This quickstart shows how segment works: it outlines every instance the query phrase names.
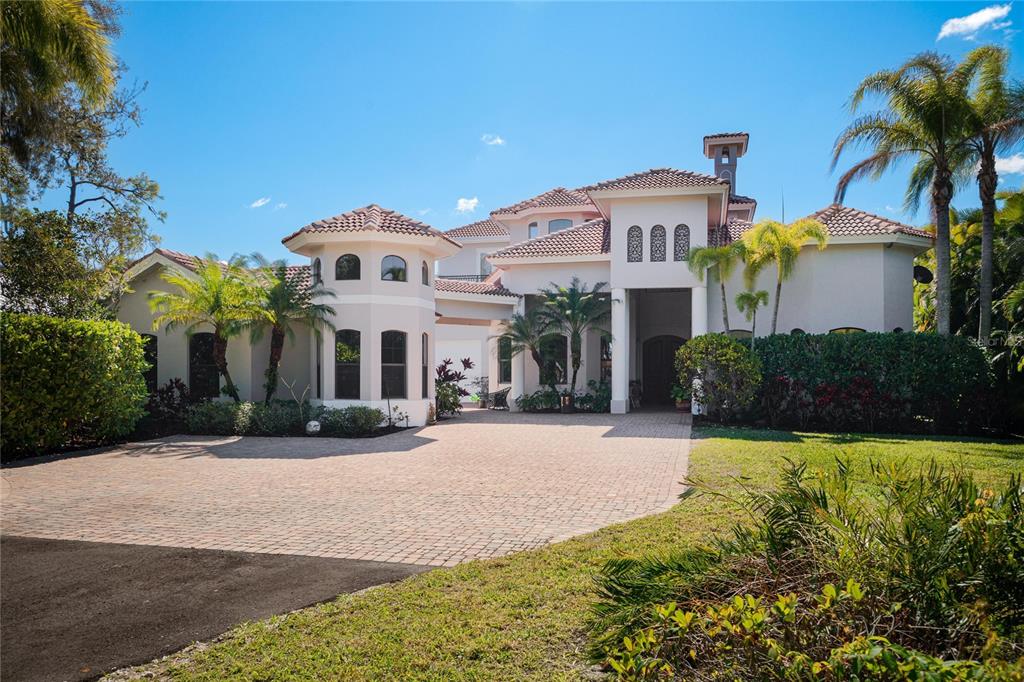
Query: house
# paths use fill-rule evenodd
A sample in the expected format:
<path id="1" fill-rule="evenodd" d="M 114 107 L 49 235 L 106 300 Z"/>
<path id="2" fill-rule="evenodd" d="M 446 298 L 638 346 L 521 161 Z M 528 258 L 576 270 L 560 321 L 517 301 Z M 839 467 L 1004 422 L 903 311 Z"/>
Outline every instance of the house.
<path id="1" fill-rule="evenodd" d="M 543 373 L 530 358 L 515 354 L 497 339 L 503 320 L 537 306 L 537 290 L 578 277 L 587 284 L 605 283 L 611 303 L 610 335 L 594 332 L 585 337 L 580 379 L 611 382 L 612 412 L 628 412 L 631 383 L 637 383 L 645 403 L 667 402 L 673 377 L 673 353 L 685 340 L 711 331 L 750 335 L 749 325 L 730 300 L 745 287 L 738 271 L 726 283 L 730 329 L 725 329 L 719 283 L 710 275 L 702 280 L 690 271 L 687 261 L 692 248 L 734 241 L 754 225 L 756 200 L 736 193 L 738 162 L 748 151 L 749 137 L 745 132 L 705 136 L 704 155 L 713 162 L 713 174 L 659 167 L 573 189 L 558 187 L 492 212 L 489 218 L 444 232 L 375 204 L 312 223 L 285 237 L 282 243 L 308 261 L 308 275 L 334 292 L 336 333 L 316 343 L 310 334 L 299 335 L 293 348 L 286 349 L 281 372 L 284 392 L 308 390 L 309 398 L 335 407 L 356 403 L 403 410 L 414 424 L 424 424 L 433 394 L 433 368 L 441 359 L 470 357 L 477 365 L 471 374 L 487 378 L 490 391 L 510 387 L 512 397 L 537 390 L 544 383 L 566 384 L 569 362 L 565 337 L 550 340 Z M 830 229 L 828 249 L 803 248 L 792 277 L 784 284 L 778 327 L 780 332 L 899 331 L 912 327 L 913 258 L 933 245 L 929 233 L 853 208 L 832 204 L 812 215 Z M 159 248 L 129 268 L 134 293 L 125 296 L 118 318 L 150 337 L 156 367 L 151 384 L 181 377 L 201 394 L 215 395 L 218 387 L 211 365 L 208 335 L 153 330 L 145 292 L 166 287 L 158 275 L 163 268 L 192 269 L 194 258 Z M 267 355 L 266 341 L 254 345 L 242 340 L 229 345 L 229 364 L 243 397 L 259 399 Z M 762 272 L 756 286 L 774 295 L 774 270 Z"/>

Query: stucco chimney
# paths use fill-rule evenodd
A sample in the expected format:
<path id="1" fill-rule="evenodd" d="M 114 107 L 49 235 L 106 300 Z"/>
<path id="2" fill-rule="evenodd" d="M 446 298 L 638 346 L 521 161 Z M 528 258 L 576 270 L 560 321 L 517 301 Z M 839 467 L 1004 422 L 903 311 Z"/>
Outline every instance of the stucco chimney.
<path id="1" fill-rule="evenodd" d="M 730 182 L 730 194 L 737 194 L 737 179 L 736 179 L 738 159 L 746 153 L 749 139 L 749 135 L 745 133 L 721 133 L 704 136 L 704 152 L 706 157 L 714 160 L 714 175 Z"/>

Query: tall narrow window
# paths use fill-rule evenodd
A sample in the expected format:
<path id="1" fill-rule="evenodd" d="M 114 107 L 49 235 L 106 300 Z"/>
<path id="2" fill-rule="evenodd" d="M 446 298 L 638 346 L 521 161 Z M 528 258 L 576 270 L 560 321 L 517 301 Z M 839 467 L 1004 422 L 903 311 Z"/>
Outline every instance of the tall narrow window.
<path id="1" fill-rule="evenodd" d="M 402 399 L 407 398 L 406 385 L 406 333 L 394 330 L 381 332 L 381 398 Z"/>
<path id="2" fill-rule="evenodd" d="M 189 391 L 191 396 L 195 398 L 217 398 L 220 393 L 219 375 L 214 356 L 214 335 L 208 332 L 194 333 L 189 340 Z"/>
<path id="3" fill-rule="evenodd" d="M 611 338 L 603 334 L 600 340 L 600 383 L 610 383 L 612 372 L 612 349 Z"/>
<path id="4" fill-rule="evenodd" d="M 429 341 L 428 333 L 423 333 L 421 339 L 421 374 L 422 398 L 428 398 L 429 360 L 428 361 Z"/>
<path id="5" fill-rule="evenodd" d="M 491 263 L 487 259 L 490 254 L 486 253 L 482 253 L 480 256 L 480 275 L 486 276 L 492 273 L 493 269 Z"/>
<path id="6" fill-rule="evenodd" d="M 568 359 L 568 348 L 567 337 L 563 335 L 554 335 L 546 338 L 541 347 L 541 354 L 544 362 L 540 378 L 541 383 L 545 385 L 566 383 Z"/>
<path id="7" fill-rule="evenodd" d="M 156 392 L 158 380 L 158 340 L 156 335 L 147 333 L 141 335 L 143 342 L 144 358 L 149 366 L 144 373 L 147 390 L 150 395 Z"/>
<path id="8" fill-rule="evenodd" d="M 315 381 L 316 385 L 316 399 L 322 399 L 322 348 L 324 341 L 322 337 L 318 337 L 315 342 L 316 349 L 315 354 L 315 365 L 316 377 Z"/>
<path id="9" fill-rule="evenodd" d="M 534 222 L 529 224 L 528 229 L 528 238 L 531 239 L 536 238 L 539 234 L 539 230 L 538 223 Z"/>
<path id="10" fill-rule="evenodd" d="M 421 268 L 421 277 L 423 285 L 429 285 L 430 283 L 429 269 L 426 261 L 423 261 Z"/>
<path id="11" fill-rule="evenodd" d="M 661 225 L 656 225 L 652 227 L 650 239 L 650 260 L 653 262 L 664 262 L 666 259 L 666 229 Z"/>
<path id="12" fill-rule="evenodd" d="M 674 261 L 688 261 L 689 257 L 690 243 L 690 231 L 688 226 L 684 224 L 679 224 L 674 229 Z"/>
<path id="13" fill-rule="evenodd" d="M 346 329 L 335 332 L 335 399 L 360 399 L 361 338 L 361 333 L 357 330 Z"/>
<path id="14" fill-rule="evenodd" d="M 353 254 L 345 254 L 338 258 L 335 265 L 335 280 L 359 280 L 361 276 L 360 258 Z"/>
<path id="15" fill-rule="evenodd" d="M 399 281 L 403 282 L 407 281 L 407 270 L 406 261 L 401 257 L 394 255 L 390 255 L 383 258 L 381 264 L 381 279 L 385 281 Z"/>
<path id="16" fill-rule="evenodd" d="M 566 229 L 572 226 L 572 221 L 569 219 L 557 219 L 549 221 L 548 226 L 549 233 L 553 233 L 562 230 Z"/>
<path id="17" fill-rule="evenodd" d="M 512 383 L 512 344 L 511 339 L 504 337 L 500 337 L 498 341 L 498 357 L 499 383 L 504 384 Z"/>
<path id="18" fill-rule="evenodd" d="M 315 258 L 312 264 L 312 284 L 315 286 L 323 283 L 322 274 L 322 266 L 320 258 Z"/>
<path id="19" fill-rule="evenodd" d="M 643 237 L 642 230 L 639 226 L 635 225 L 629 228 L 627 232 L 627 262 L 642 262 L 643 252 Z"/>

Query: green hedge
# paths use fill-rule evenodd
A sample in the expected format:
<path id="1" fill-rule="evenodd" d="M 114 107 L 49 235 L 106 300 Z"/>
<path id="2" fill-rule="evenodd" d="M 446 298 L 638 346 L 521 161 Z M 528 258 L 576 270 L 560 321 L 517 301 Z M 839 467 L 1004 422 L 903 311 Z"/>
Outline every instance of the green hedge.
<path id="1" fill-rule="evenodd" d="M 70 446 L 100 443 L 128 435 L 142 415 L 147 393 L 143 372 L 148 366 L 144 359 L 142 338 L 126 325 L 118 322 L 74 320 L 33 315 L 2 313 L 0 317 L 0 357 L 2 361 L 2 395 L 0 399 L 0 442 L 4 461 Z"/>
<path id="2" fill-rule="evenodd" d="M 280 436 L 296 436 L 305 435 L 305 423 L 315 419 L 321 423 L 320 435 L 335 437 L 364 437 L 372 435 L 378 431 L 387 417 L 380 409 L 359 405 L 338 409 L 303 404 L 301 412 L 297 402 L 280 400 L 269 404 L 248 402 L 236 403 L 232 401 L 204 401 L 189 407 L 186 417 L 186 426 L 189 433 L 200 435 Z"/>
<path id="3" fill-rule="evenodd" d="M 978 429 L 993 408 L 990 369 L 983 350 L 966 337 L 908 333 L 855 333 L 818 335 L 778 335 L 756 339 L 755 352 L 761 361 L 763 377 L 757 402 L 758 416 L 777 427 L 821 429 L 831 431 L 929 431 L 960 432 Z"/>

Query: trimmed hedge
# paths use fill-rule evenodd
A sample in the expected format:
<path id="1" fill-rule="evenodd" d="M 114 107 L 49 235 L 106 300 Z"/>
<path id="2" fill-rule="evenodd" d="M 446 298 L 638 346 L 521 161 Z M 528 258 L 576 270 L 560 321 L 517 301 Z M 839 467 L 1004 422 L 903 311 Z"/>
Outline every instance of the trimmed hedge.
<path id="1" fill-rule="evenodd" d="M 0 441 L 4 461 L 71 446 L 102 443 L 128 435 L 142 416 L 147 395 L 143 373 L 148 366 L 144 359 L 142 338 L 125 324 L 111 321 L 87 321 L 3 312 L 0 316 L 0 356 L 2 360 L 2 395 L 0 399 Z"/>
<path id="2" fill-rule="evenodd" d="M 379 430 L 386 417 L 383 411 L 365 406 L 352 406 L 340 409 L 303 405 L 301 413 L 297 402 L 280 400 L 269 404 L 248 402 L 236 403 L 232 401 L 204 401 L 189 407 L 185 420 L 188 433 L 200 435 L 286 436 L 305 436 L 305 423 L 310 420 L 318 420 L 321 424 L 320 436 L 363 437 L 372 435 Z"/>
<path id="3" fill-rule="evenodd" d="M 773 427 L 819 429 L 829 431 L 929 431 L 956 432 L 973 431 L 986 422 L 987 411 L 991 409 L 991 372 L 983 350 L 966 337 L 909 333 L 858 333 L 817 335 L 778 335 L 757 339 L 753 350 L 761 361 L 763 377 L 757 401 L 758 418 L 767 419 Z"/>

